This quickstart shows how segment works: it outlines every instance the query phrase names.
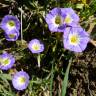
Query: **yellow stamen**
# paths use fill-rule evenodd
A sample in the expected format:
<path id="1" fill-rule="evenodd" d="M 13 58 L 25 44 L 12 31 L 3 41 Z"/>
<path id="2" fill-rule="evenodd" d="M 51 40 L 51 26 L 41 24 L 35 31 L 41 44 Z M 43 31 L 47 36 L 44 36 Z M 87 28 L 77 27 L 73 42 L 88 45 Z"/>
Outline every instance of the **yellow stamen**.
<path id="1" fill-rule="evenodd" d="M 10 38 L 14 38 L 15 36 L 15 34 L 9 34 L 9 36 Z"/>
<path id="2" fill-rule="evenodd" d="M 25 83 L 26 79 L 25 77 L 19 77 L 19 82 L 22 83 L 20 84 Z"/>
<path id="3" fill-rule="evenodd" d="M 79 40 L 79 39 L 78 35 L 74 35 L 70 37 L 70 43 L 74 45 L 78 44 Z"/>
<path id="4" fill-rule="evenodd" d="M 38 50 L 40 49 L 40 45 L 38 44 L 33 44 L 32 49 L 37 51 Z"/>
<path id="5" fill-rule="evenodd" d="M 14 27 L 15 26 L 15 22 L 11 20 L 11 22 L 10 20 L 7 24 L 11 27 Z"/>
<path id="6" fill-rule="evenodd" d="M 61 23 L 61 17 L 60 16 L 56 16 L 55 19 L 55 23 L 60 25 Z"/>
<path id="7" fill-rule="evenodd" d="M 71 19 L 70 15 L 67 15 L 65 19 L 64 18 L 64 22 L 68 24 L 72 22 L 72 17 Z"/>
<path id="8" fill-rule="evenodd" d="M 4 59 L 0 58 L 0 63 L 3 65 L 8 65 L 10 61 L 9 58 Z"/>

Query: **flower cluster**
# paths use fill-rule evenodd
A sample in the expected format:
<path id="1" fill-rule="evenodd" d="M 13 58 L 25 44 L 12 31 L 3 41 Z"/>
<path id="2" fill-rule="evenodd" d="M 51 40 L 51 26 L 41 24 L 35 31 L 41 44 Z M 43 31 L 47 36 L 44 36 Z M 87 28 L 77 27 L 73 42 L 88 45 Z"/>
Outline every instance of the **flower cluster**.
<path id="1" fill-rule="evenodd" d="M 7 41 L 16 41 L 18 39 L 20 32 L 19 34 L 20 27 L 20 23 L 19 19 L 14 16 L 10 15 L 7 15 L 2 19 L 0 27 L 4 30 L 5 34 L 5 37 Z M 18 90 L 22 90 L 26 89 L 29 83 L 29 75 L 25 72 L 23 71 L 19 71 L 21 72 L 17 72 L 16 75 L 15 73 L 12 79 L 12 83 L 14 88 Z M 14 56 L 6 52 L 4 52 L 4 53 L 0 55 L 0 69 L 3 70 L 7 70 L 13 67 L 14 63 L 15 63 L 15 59 Z"/>
<path id="2" fill-rule="evenodd" d="M 64 30 L 66 27 L 67 26 L 74 26 L 79 22 L 79 18 L 77 14 L 76 14 L 72 8 L 56 8 L 52 9 L 49 13 L 50 14 L 47 14 L 45 19 L 48 25 L 50 31 L 55 32 L 64 32 Z"/>
<path id="3" fill-rule="evenodd" d="M 46 15 L 45 19 L 48 25 L 50 31 L 53 32 L 62 32 L 63 34 L 63 40 L 64 48 L 75 52 L 80 52 L 84 51 L 89 41 L 90 40 L 89 35 L 78 23 L 79 23 L 79 17 L 72 8 L 54 8 Z M 20 21 L 14 16 L 11 15 L 7 15 L 2 19 L 0 27 L 4 30 L 5 34 L 5 36 L 6 40 L 11 41 L 16 41 L 18 38 L 20 34 L 19 32 L 20 28 Z M 20 71 L 15 74 L 14 75 L 12 79 L 12 83 L 14 88 L 18 90 L 22 90 L 26 89 L 29 83 L 29 76 L 26 72 L 22 71 Z M 3 70 L 7 70 L 13 67 L 14 63 L 15 63 L 15 59 L 13 55 L 9 54 L 6 52 L 0 55 L 0 69 Z M 34 54 L 34 53 L 40 55 L 39 53 L 43 52 L 44 50 L 44 45 L 40 40 L 36 39 L 32 39 L 28 44 L 28 47 L 30 51 Z M 40 65 L 40 56 L 38 56 L 38 65 Z"/>
<path id="4" fill-rule="evenodd" d="M 20 23 L 19 19 L 14 16 L 10 15 L 6 15 L 6 17 L 5 15 L 1 22 L 1 27 L 4 31 L 5 32 L 5 36 L 6 40 L 11 41 L 16 41 L 18 39 L 20 32 L 19 34 L 20 27 Z"/>
<path id="5" fill-rule="evenodd" d="M 15 73 L 12 79 L 12 83 L 14 88 L 18 90 L 22 90 L 26 89 L 29 83 L 29 76 L 26 72 L 22 71 L 19 72 L 16 73 L 16 75 Z M 4 70 L 8 70 L 8 69 L 12 68 L 15 62 L 15 60 L 14 56 L 6 52 L 4 52 L 4 53 L 0 55 L 0 69 Z"/>
<path id="6" fill-rule="evenodd" d="M 2 19 L 0 27 L 4 30 L 6 40 L 9 41 L 16 41 L 18 38 L 20 34 L 19 32 L 20 28 L 20 23 L 18 19 L 19 18 L 14 17 L 16 16 L 9 15 L 7 15 Z M 15 74 L 14 75 L 12 79 L 12 83 L 14 88 L 18 90 L 22 90 L 26 89 L 29 83 L 29 76 L 26 72 L 22 71 L 20 71 Z M 4 53 L 0 55 L 0 69 L 3 70 L 7 70 L 13 67 L 14 63 L 15 63 L 15 59 L 13 55 L 9 54 L 6 52 L 4 52 Z M 28 45 L 28 47 L 32 53 L 40 53 L 44 51 L 44 44 L 40 41 L 38 39 L 34 39 L 30 41 Z"/>
<path id="7" fill-rule="evenodd" d="M 84 51 L 87 45 L 87 44 L 89 41 L 90 40 L 89 35 L 78 23 L 79 23 L 79 17 L 72 8 L 56 8 L 52 9 L 46 16 L 45 19 L 48 25 L 50 31 L 53 32 L 63 32 L 63 40 L 64 46 L 65 48 L 75 52 L 80 52 Z"/>

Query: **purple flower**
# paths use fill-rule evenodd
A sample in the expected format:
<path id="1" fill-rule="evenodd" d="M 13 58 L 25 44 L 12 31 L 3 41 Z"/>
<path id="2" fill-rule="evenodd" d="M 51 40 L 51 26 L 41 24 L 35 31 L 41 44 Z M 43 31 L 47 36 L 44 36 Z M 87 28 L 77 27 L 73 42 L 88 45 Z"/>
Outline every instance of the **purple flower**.
<path id="1" fill-rule="evenodd" d="M 6 15 L 6 17 L 5 15 L 1 22 L 1 28 L 5 31 L 10 31 L 15 29 L 18 30 L 20 29 L 20 23 L 19 19 L 14 16 L 10 15 Z"/>
<path id="2" fill-rule="evenodd" d="M 20 34 L 19 31 L 14 29 L 15 30 L 7 31 L 5 33 L 5 37 L 7 41 L 16 41 L 18 38 Z"/>
<path id="3" fill-rule="evenodd" d="M 39 53 L 43 51 L 44 51 L 44 46 L 38 39 L 34 39 L 30 41 L 28 45 L 28 47 L 32 53 Z"/>
<path id="4" fill-rule="evenodd" d="M 66 15 L 67 14 L 63 14 L 62 11 L 65 9 L 63 8 L 56 8 L 52 9 L 46 16 L 45 19 L 48 25 L 50 31 L 55 32 L 63 32 L 64 27 L 65 29 L 64 19 Z"/>
<path id="5" fill-rule="evenodd" d="M 72 8 L 56 8 L 52 9 L 49 13 L 49 14 L 46 15 L 45 19 L 48 25 L 50 31 L 55 32 L 63 32 L 63 31 L 66 27 L 67 26 L 73 26 L 77 25 L 79 21 L 79 17 Z"/>
<path id="6" fill-rule="evenodd" d="M 26 72 L 22 71 L 17 72 L 13 77 L 12 82 L 14 88 L 18 90 L 22 90 L 26 89 L 29 83 L 29 76 Z"/>
<path id="7" fill-rule="evenodd" d="M 67 27 L 64 31 L 63 39 L 64 47 L 69 50 L 77 52 L 81 52 L 84 51 L 87 45 L 87 44 L 89 41 L 90 40 L 89 35 L 86 31 L 85 33 L 85 30 L 80 27 L 75 28 L 77 27 L 73 28 L 74 27 Z"/>
<path id="8" fill-rule="evenodd" d="M 15 59 L 12 55 L 5 52 L 6 53 L 1 54 L 0 57 L 0 69 L 5 70 L 7 70 L 11 68 L 15 62 Z"/>
<path id="9" fill-rule="evenodd" d="M 66 14 L 66 16 L 64 20 L 64 23 L 67 25 L 72 26 L 76 26 L 74 25 L 78 24 L 79 20 L 79 17 L 72 8 L 63 8 L 62 13 L 65 14 Z"/>

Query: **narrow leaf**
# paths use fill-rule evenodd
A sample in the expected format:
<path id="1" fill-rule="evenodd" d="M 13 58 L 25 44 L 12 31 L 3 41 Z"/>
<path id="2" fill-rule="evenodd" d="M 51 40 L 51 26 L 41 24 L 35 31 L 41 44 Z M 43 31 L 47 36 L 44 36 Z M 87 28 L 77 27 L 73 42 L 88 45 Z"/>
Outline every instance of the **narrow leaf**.
<path id="1" fill-rule="evenodd" d="M 53 83 L 54 73 L 53 75 L 54 72 L 53 67 L 53 63 L 52 66 L 51 73 L 50 86 L 50 96 L 52 96 Z"/>
<path id="2" fill-rule="evenodd" d="M 65 96 L 66 94 L 67 87 L 68 83 L 68 77 L 71 64 L 72 60 L 71 58 L 70 60 L 66 71 L 62 85 L 62 95 L 60 96 Z"/>

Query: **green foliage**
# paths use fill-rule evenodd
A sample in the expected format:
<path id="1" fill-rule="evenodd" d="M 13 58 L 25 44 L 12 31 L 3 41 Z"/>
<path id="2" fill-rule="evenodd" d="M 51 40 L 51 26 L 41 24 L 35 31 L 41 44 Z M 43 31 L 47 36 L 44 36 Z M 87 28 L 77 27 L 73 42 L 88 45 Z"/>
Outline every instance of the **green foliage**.
<path id="1" fill-rule="evenodd" d="M 6 74 L 0 73 L 0 95 L 3 96 L 15 96 L 14 92 L 12 92 L 12 89 L 10 85 L 9 80 L 13 80 L 12 79 L 10 74 Z"/>
<path id="2" fill-rule="evenodd" d="M 79 57 L 78 54 L 72 54 L 74 53 L 68 51 L 63 48 L 62 39 L 62 32 L 61 34 L 57 33 L 51 33 L 49 30 L 44 18 L 45 18 L 46 15 L 52 8 L 57 7 L 61 7 L 63 8 L 68 7 L 72 7 L 76 12 L 79 16 L 81 21 L 80 22 L 83 27 L 84 27 L 87 31 L 91 23 L 96 23 L 96 0 L 46 0 L 0 0 L 0 22 L 6 14 L 11 14 L 17 16 L 20 20 L 21 15 L 21 11 L 23 15 L 22 26 L 23 32 L 22 37 L 23 35 L 23 40 L 21 40 L 21 36 L 16 42 L 9 42 L 5 40 L 4 34 L 3 30 L 0 29 L 0 55 L 3 51 L 7 51 L 15 56 L 16 60 L 16 64 L 14 66 L 11 70 L 13 72 L 5 71 L 0 73 L 0 96 L 58 96 L 58 94 L 60 94 L 60 96 L 66 96 L 65 94 L 69 92 L 70 94 L 70 91 L 66 92 L 68 84 L 69 86 L 68 77 L 70 80 L 69 75 L 69 71 L 71 65 L 70 61 L 71 62 L 70 58 L 75 58 Z M 30 83 L 27 89 L 21 92 L 14 89 L 11 83 L 12 77 L 10 74 L 14 73 L 14 71 L 19 71 L 21 70 L 25 70 L 30 76 Z M 30 52 L 27 47 L 28 42 L 33 38 L 37 38 L 41 40 L 44 44 L 45 48 L 44 52 L 37 57 L 37 55 Z M 70 87 L 71 92 L 76 88 L 71 89 L 71 87 L 74 87 L 74 85 Z M 95 20 L 89 20 L 90 18 L 91 17 Z M 58 75 L 60 77 L 59 80 L 57 79 Z M 80 61 L 78 60 L 77 59 L 76 64 Z M 58 90 L 62 90 L 62 93 L 59 93 L 60 91 Z M 77 68 L 75 65 L 75 68 L 72 67 L 72 69 Z M 59 88 L 57 87 L 61 85 L 63 85 Z M 82 70 L 78 68 L 81 72 L 83 71 Z M 40 64 L 40 67 L 38 67 L 38 64 Z M 74 75 L 70 72 L 72 76 Z M 93 31 L 96 33 L 96 30 Z M 63 77 L 64 75 L 64 79 L 63 81 Z M 76 78 L 79 77 L 78 75 Z M 92 50 L 95 48 L 91 47 L 93 48 Z M 92 37 L 93 39 L 93 34 Z"/>
<path id="3" fill-rule="evenodd" d="M 66 96 L 66 92 L 68 84 L 68 80 L 70 68 L 71 67 L 72 59 L 70 59 L 68 66 L 65 73 L 64 79 L 62 85 L 62 95 L 60 96 Z"/>

